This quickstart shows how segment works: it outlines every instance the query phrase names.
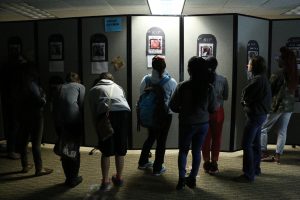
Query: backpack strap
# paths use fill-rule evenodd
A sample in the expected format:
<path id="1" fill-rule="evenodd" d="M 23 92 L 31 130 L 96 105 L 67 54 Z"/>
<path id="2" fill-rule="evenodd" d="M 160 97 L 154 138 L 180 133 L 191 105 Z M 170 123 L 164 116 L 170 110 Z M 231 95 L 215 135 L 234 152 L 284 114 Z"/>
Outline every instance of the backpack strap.
<path id="1" fill-rule="evenodd" d="M 146 87 L 153 85 L 152 84 L 151 80 L 151 76 L 149 73 L 145 78 Z"/>

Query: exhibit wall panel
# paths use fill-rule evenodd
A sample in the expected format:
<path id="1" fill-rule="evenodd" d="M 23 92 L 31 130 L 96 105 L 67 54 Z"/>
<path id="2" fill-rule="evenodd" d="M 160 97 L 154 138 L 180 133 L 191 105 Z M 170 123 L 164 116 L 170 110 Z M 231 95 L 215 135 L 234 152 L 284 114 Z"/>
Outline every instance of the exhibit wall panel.
<path id="1" fill-rule="evenodd" d="M 180 17 L 156 16 L 133 16 L 132 19 L 132 86 L 132 106 L 133 104 L 132 113 L 133 119 L 132 123 L 133 131 L 133 149 L 141 148 L 145 139 L 147 135 L 146 129 L 142 128 L 140 132 L 137 132 L 136 127 L 137 120 L 136 115 L 136 110 L 135 105 L 139 97 L 140 91 L 140 84 L 143 77 L 147 74 L 151 74 L 151 68 L 147 68 L 146 45 L 146 35 L 148 30 L 153 27 L 159 27 L 164 31 L 165 35 L 165 43 L 166 69 L 173 78 L 178 82 L 179 80 L 179 42 L 180 36 L 179 25 Z M 169 148 L 178 148 L 178 114 L 173 114 L 173 118 L 168 137 L 166 147 Z"/>
<path id="2" fill-rule="evenodd" d="M 43 141 L 49 143 L 54 143 L 57 137 L 55 132 L 53 119 L 52 112 L 52 104 L 50 95 L 49 90 L 49 81 L 51 77 L 55 76 L 59 76 L 64 80 L 67 73 L 72 71 L 80 74 L 78 62 L 78 32 L 77 19 L 60 19 L 58 20 L 51 20 L 39 21 L 37 22 L 38 30 L 38 43 L 39 67 L 40 71 L 41 83 L 45 90 L 47 95 L 47 102 L 44 113 L 45 118 L 44 125 L 44 134 Z M 62 65 L 59 64 L 49 60 L 49 55 L 48 40 L 50 36 L 56 34 L 60 34 L 63 38 L 63 52 L 58 51 L 59 53 L 63 53 L 64 57 L 62 61 Z M 58 66 L 59 66 L 56 70 L 52 70 Z M 53 66 L 50 65 L 53 64 Z"/>
<path id="3" fill-rule="evenodd" d="M 237 49 L 236 84 L 236 99 L 235 130 L 235 139 L 234 150 L 241 149 L 241 143 L 245 121 L 246 121 L 245 114 L 242 107 L 240 103 L 241 98 L 241 94 L 243 87 L 245 87 L 247 83 L 247 69 L 246 65 L 248 64 L 248 55 L 247 46 L 249 41 L 253 40 L 258 43 L 259 51 L 259 55 L 263 57 L 266 62 L 267 67 L 268 63 L 269 27 L 269 21 L 267 20 L 250 17 L 238 15 L 238 24 L 237 22 L 238 27 Z"/>
<path id="4" fill-rule="evenodd" d="M 9 22 L 7 23 L 1 23 L 0 26 L 1 33 L 0 42 L 0 52 L 1 52 L 0 56 L 0 60 L 1 62 L 6 61 L 8 54 L 8 42 L 9 38 L 14 37 L 16 37 L 15 36 L 20 38 L 22 43 L 22 54 L 31 61 L 35 61 L 35 55 L 34 44 L 35 46 L 34 39 L 34 22 Z"/>
<path id="5" fill-rule="evenodd" d="M 84 84 L 86 88 L 86 96 L 84 106 L 84 116 L 85 138 L 85 146 L 94 146 L 97 144 L 98 140 L 93 124 L 88 99 L 88 92 L 92 87 L 94 80 L 100 75 L 94 69 L 92 72 L 91 51 L 91 45 L 90 41 L 92 36 L 95 34 L 100 34 L 104 35 L 107 39 L 108 49 L 108 60 L 106 61 L 108 65 L 108 71 L 114 76 L 115 82 L 123 88 L 126 95 L 128 94 L 127 89 L 127 51 L 127 21 L 126 17 L 120 16 L 122 22 L 121 25 L 121 30 L 116 32 L 105 32 L 105 17 L 101 17 L 85 18 L 82 19 L 82 64 L 83 78 Z M 118 56 L 123 60 L 124 64 L 123 68 L 117 71 L 112 64 L 111 61 Z"/>
<path id="6" fill-rule="evenodd" d="M 300 46 L 299 42 L 300 34 L 300 20 L 276 20 L 272 22 L 272 38 L 271 59 L 271 72 L 276 72 L 278 69 L 278 65 L 275 58 L 281 54 L 279 50 L 281 46 L 286 46 L 288 39 L 298 37 L 298 45 L 296 48 L 298 49 L 297 54 L 299 60 L 300 58 Z M 298 96 L 296 99 L 295 107 L 288 126 L 286 144 L 295 144 L 299 145 L 300 143 L 299 126 L 297 125 L 300 120 L 300 96 L 299 98 L 300 90 L 300 82 L 298 85 Z M 277 135 L 274 131 L 269 134 L 269 143 L 274 144 L 276 143 Z M 298 66 L 298 76 L 300 76 L 300 69 Z"/>
<path id="7" fill-rule="evenodd" d="M 225 118 L 223 128 L 222 137 L 222 141 L 221 150 L 225 151 L 229 151 L 230 147 L 230 131 L 231 111 L 232 91 L 233 77 L 232 79 L 233 71 L 233 16 L 231 15 L 211 15 L 209 16 L 190 16 L 184 17 L 184 80 L 188 80 L 189 76 L 187 70 L 187 64 L 189 59 L 193 56 L 197 56 L 197 40 L 199 35 L 204 34 L 209 34 L 213 35 L 216 39 L 216 57 L 218 61 L 217 73 L 227 78 L 229 86 L 229 96 L 228 100 L 224 102 Z"/>

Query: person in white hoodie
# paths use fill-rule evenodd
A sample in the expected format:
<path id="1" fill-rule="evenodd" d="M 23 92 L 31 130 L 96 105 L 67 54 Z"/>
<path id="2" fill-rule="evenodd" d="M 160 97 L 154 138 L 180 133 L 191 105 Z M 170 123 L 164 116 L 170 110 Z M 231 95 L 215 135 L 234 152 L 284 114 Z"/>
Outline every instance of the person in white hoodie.
<path id="1" fill-rule="evenodd" d="M 99 140 L 99 149 L 102 154 L 101 159 L 102 181 L 100 189 L 104 191 L 110 190 L 112 186 L 111 181 L 112 181 L 115 186 L 122 186 L 123 182 L 122 174 L 124 166 L 124 157 L 127 152 L 127 140 L 128 136 L 130 112 L 131 110 L 126 99 L 124 90 L 120 86 L 114 82 L 114 79 L 111 73 L 107 72 L 100 74 L 98 83 L 96 80 L 96 85 L 90 89 L 89 94 L 89 101 L 93 119 L 94 123 L 104 114 L 109 110 L 109 118 L 111 123 L 114 130 L 114 135 L 103 141 Z M 115 160 L 116 174 L 112 176 L 111 180 L 108 175 L 110 166 L 110 157 L 115 155 Z M 111 102 L 109 104 L 109 97 Z"/>

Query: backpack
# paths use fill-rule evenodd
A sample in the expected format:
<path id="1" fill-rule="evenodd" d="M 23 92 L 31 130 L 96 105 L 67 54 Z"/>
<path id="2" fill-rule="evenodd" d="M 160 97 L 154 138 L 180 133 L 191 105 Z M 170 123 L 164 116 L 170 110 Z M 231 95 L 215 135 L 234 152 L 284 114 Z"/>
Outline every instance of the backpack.
<path id="1" fill-rule="evenodd" d="M 146 86 L 144 92 L 140 97 L 137 104 L 137 117 L 138 125 L 137 130 L 139 130 L 139 125 L 140 125 L 146 128 L 151 128 L 160 127 L 161 123 L 163 123 L 163 122 L 165 118 L 168 113 L 168 109 L 164 102 L 165 92 L 162 86 L 170 80 L 172 78 L 168 75 L 164 76 L 160 81 L 158 84 L 152 84 L 151 82 L 151 78 L 149 75 L 145 78 Z"/>

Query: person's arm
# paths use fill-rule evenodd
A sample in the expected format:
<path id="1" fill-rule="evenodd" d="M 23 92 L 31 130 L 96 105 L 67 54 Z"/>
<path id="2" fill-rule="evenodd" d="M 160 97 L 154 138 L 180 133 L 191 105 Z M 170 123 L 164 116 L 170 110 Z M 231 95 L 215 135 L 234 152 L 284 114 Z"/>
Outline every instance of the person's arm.
<path id="1" fill-rule="evenodd" d="M 260 99 L 261 99 L 262 93 L 261 95 L 262 91 L 261 85 L 259 80 L 256 79 L 254 80 L 255 79 L 251 80 L 249 84 L 245 87 L 242 93 L 242 102 L 241 102 L 243 106 L 248 106 Z"/>
<path id="2" fill-rule="evenodd" d="M 208 112 L 211 113 L 215 112 L 217 108 L 217 99 L 214 87 L 212 86 L 210 86 L 208 96 L 209 94 L 208 99 Z"/>
<path id="3" fill-rule="evenodd" d="M 222 97 L 223 95 L 223 100 L 228 100 L 229 92 L 229 88 L 227 79 L 224 77 L 224 87 Z"/>
<path id="4" fill-rule="evenodd" d="M 30 83 L 30 90 L 32 95 L 32 99 L 36 105 L 40 106 L 38 107 L 43 107 L 46 103 L 46 96 L 42 88 L 40 87 L 39 86 L 36 82 L 32 81 Z"/>
<path id="5" fill-rule="evenodd" d="M 147 76 L 143 77 L 143 78 L 140 85 L 140 95 L 144 93 L 144 90 L 146 86 L 146 78 L 149 76 Z"/>
<path id="6" fill-rule="evenodd" d="M 169 103 L 169 106 L 172 111 L 176 113 L 179 113 L 180 111 L 180 106 L 181 108 L 180 102 L 179 91 L 179 87 L 178 84 L 173 94 Z"/>
<path id="7" fill-rule="evenodd" d="M 84 103 L 85 91 L 85 87 L 84 86 L 80 84 L 79 89 L 79 95 L 78 104 L 81 109 Z"/>

